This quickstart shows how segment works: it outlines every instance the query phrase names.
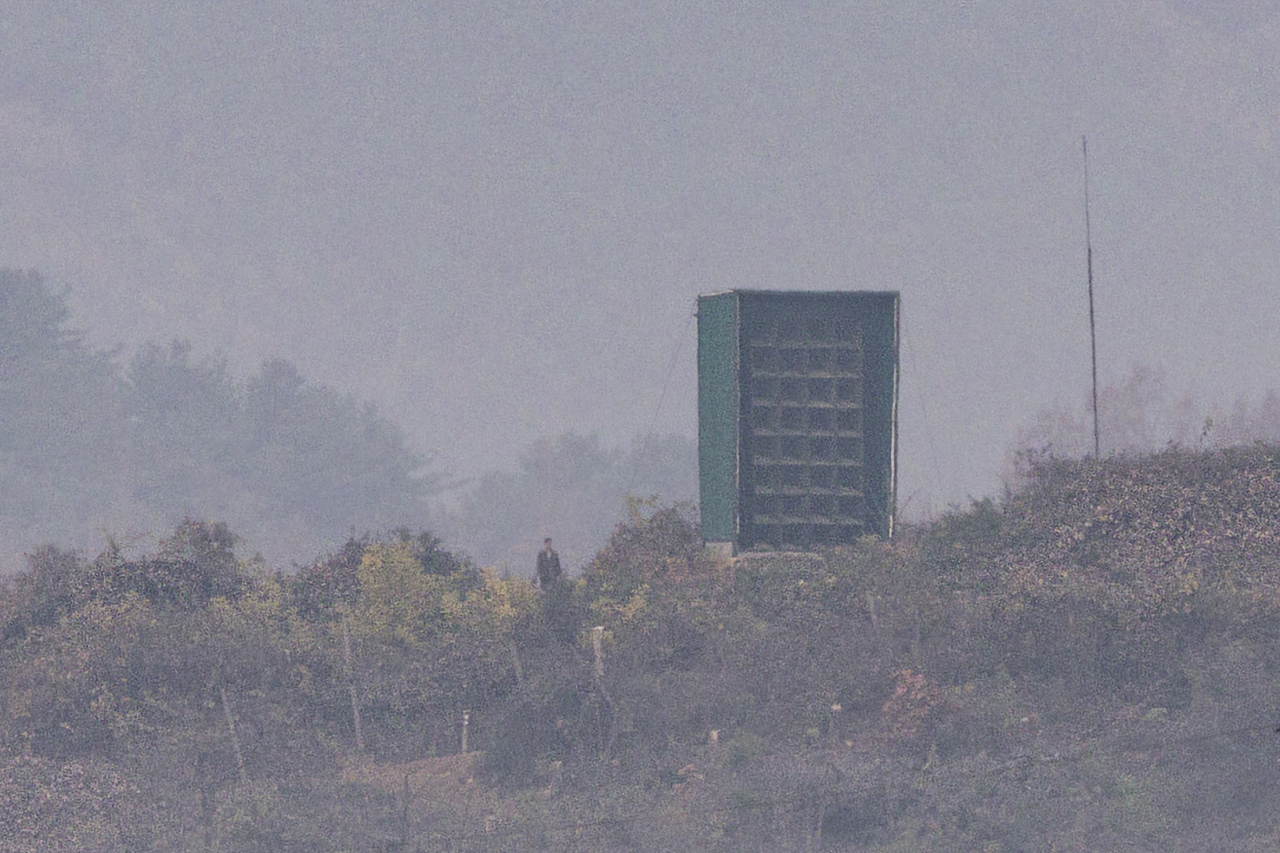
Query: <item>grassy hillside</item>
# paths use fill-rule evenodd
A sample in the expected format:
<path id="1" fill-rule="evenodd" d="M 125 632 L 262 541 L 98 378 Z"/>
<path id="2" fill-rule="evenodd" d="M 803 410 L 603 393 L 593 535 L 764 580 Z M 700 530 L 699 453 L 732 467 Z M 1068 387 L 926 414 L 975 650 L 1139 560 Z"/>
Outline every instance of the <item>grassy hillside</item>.
<path id="1" fill-rule="evenodd" d="M 235 561 L 226 529 L 191 523 L 148 559 L 41 552 L 6 594 L 4 626 L 0 794 L 0 850 L 456 850 L 1263 851 L 1280 845 L 1273 805 L 1280 790 L 1279 690 L 1280 449 L 1256 447 L 1102 461 L 1029 460 L 1021 488 L 900 536 L 816 554 L 748 554 L 729 564 L 709 561 L 681 510 L 640 506 L 575 582 L 547 594 L 467 565 L 425 535 L 360 540 L 293 576 L 256 573 Z"/>

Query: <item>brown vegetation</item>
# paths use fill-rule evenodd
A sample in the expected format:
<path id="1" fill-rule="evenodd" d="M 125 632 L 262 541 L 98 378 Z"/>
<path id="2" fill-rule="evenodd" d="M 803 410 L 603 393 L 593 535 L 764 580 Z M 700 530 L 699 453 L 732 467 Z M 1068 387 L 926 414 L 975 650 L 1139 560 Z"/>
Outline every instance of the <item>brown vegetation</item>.
<path id="1" fill-rule="evenodd" d="M 1275 849 L 1273 802 L 1280 780 L 1276 756 L 1280 450 L 1257 446 L 1104 460 L 1027 459 L 1022 488 L 886 542 L 872 540 L 818 554 L 751 554 L 730 564 L 711 562 L 682 510 L 640 505 L 578 579 L 549 595 L 469 566 L 426 535 L 361 540 L 293 575 L 255 575 L 233 559 L 226 529 L 188 523 L 153 556 L 130 560 L 111 550 L 92 561 L 51 549 L 40 552 L 5 594 L 0 794 L 15 815 L 3 848 L 129 850 L 862 850 L 1066 850 L 1239 851 Z M 470 750 L 459 755 L 465 716 Z M 599 625 L 600 669 L 591 638 Z"/>

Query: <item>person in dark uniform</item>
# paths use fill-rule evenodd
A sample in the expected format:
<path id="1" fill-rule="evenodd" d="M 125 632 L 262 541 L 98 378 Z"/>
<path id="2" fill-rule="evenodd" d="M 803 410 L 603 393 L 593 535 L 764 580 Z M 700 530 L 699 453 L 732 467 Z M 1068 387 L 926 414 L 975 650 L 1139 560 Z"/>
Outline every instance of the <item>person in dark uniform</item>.
<path id="1" fill-rule="evenodd" d="M 562 570 L 558 554 L 552 547 L 552 538 L 546 538 L 544 544 L 544 549 L 538 553 L 536 571 L 535 586 L 540 586 L 545 591 L 556 585 L 561 580 Z"/>
<path id="2" fill-rule="evenodd" d="M 543 615 L 551 635 L 564 645 L 573 646 L 578 632 L 580 620 L 574 602 L 574 585 L 564 580 L 559 556 L 552 546 L 552 539 L 546 538 L 543 549 L 538 554 L 536 575 L 534 579 L 535 586 L 540 586 L 543 592 Z"/>

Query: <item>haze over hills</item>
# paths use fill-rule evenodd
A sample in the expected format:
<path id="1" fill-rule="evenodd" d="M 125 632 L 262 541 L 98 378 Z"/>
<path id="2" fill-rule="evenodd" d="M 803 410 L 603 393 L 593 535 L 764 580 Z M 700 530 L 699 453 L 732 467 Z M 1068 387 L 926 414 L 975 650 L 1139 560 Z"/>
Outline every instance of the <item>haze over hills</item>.
<path id="1" fill-rule="evenodd" d="M 70 324 L 68 308 L 36 274 L 0 269 L 0 476 L 5 484 L 0 503 L 0 570 L 12 572 L 45 543 L 86 551 L 144 549 L 187 519 L 228 523 L 246 557 L 259 552 L 270 570 L 288 569 L 393 529 L 429 529 L 451 547 L 498 572 L 526 576 L 544 536 L 552 535 L 571 574 L 588 562 L 617 524 L 657 503 L 697 501 L 697 445 L 681 435 L 637 435 L 627 446 L 607 445 L 599 436 L 570 433 L 528 444 L 514 469 L 489 471 L 472 482 L 450 483 L 407 443 L 404 432 L 371 406 L 303 377 L 289 361 L 269 360 L 248 376 L 235 376 L 222 359 L 195 355 L 188 343 L 146 344 L 128 360 L 92 349 Z M 1110 446 L 1131 453 L 1161 449 L 1169 441 L 1201 449 L 1280 438 L 1280 401 L 1271 394 L 1257 408 L 1242 405 L 1208 418 L 1196 401 L 1171 395 L 1159 372 L 1138 371 L 1122 387 L 1102 389 L 1102 428 Z M 1091 425 L 1087 410 L 1047 410 L 1021 430 L 1006 459 L 1006 479 L 1016 481 L 1029 463 L 1046 456 L 1085 456 L 1091 449 Z"/>
<path id="2" fill-rule="evenodd" d="M 1053 406 L 1075 409 L 1087 390 L 1080 134 L 1090 135 L 1102 382 L 1120 386 L 1138 365 L 1162 366 L 1173 396 L 1187 391 L 1223 410 L 1276 385 L 1274 270 L 1280 267 L 1277 139 L 1280 123 L 1278 10 L 1261 0 L 1050 3 L 741 3 L 731 9 L 664 2 L 573 8 L 495 4 L 391 6 L 234 2 L 170 8 L 132 0 L 115 4 L 9 3 L 0 16 L 0 266 L 37 269 L 70 294 L 76 321 L 100 347 L 189 339 L 197 356 L 225 354 L 232 375 L 249 376 L 267 359 L 282 357 L 333 390 L 375 402 L 440 473 L 466 478 L 518 467 L 520 454 L 536 440 L 575 430 L 615 447 L 646 431 L 694 435 L 693 297 L 728 287 L 901 289 L 904 299 L 901 492 L 921 514 L 998 489 L 1004 448 L 1017 428 Z"/>
<path id="3" fill-rule="evenodd" d="M 194 521 L 227 523 L 244 556 L 262 555 L 269 571 L 287 569 L 388 531 L 431 528 L 474 559 L 499 571 L 525 573 L 545 534 L 554 533 L 571 570 L 587 560 L 626 514 L 627 495 L 661 495 L 668 501 L 694 498 L 697 466 L 693 443 L 676 436 L 641 436 L 627 449 L 604 446 L 597 436 L 562 435 L 527 447 L 517 471 L 489 473 L 467 488 L 449 487 L 423 457 L 408 446 L 403 432 L 369 405 L 304 378 L 290 362 L 269 359 L 247 378 L 232 375 L 223 359 L 196 356 L 185 342 L 143 345 L 127 362 L 90 347 L 70 324 L 68 307 L 36 274 L 0 269 L 0 515 L 0 574 L 13 573 L 44 545 L 126 554 L 146 548 L 175 526 Z"/>
<path id="4" fill-rule="evenodd" d="M 402 842 L 484 849 L 700 850 L 1275 850 L 1280 452 L 1253 439 L 1280 440 L 1276 280 L 1280 262 L 1280 9 L 1270 0 L 738 2 L 359 4 L 49 0 L 0 6 L 0 547 L 0 653 L 0 846 L 17 850 L 371 850 Z M 609 537 L 629 493 L 692 496 L 695 428 L 694 297 L 730 288 L 899 289 L 903 296 L 900 494 L 903 536 L 814 554 L 711 561 L 688 512 L 643 504 Z M 1104 459 L 1091 459 L 1080 139 L 1089 135 Z M 574 579 L 548 594 L 477 563 L 524 574 L 541 535 L 554 535 Z"/>

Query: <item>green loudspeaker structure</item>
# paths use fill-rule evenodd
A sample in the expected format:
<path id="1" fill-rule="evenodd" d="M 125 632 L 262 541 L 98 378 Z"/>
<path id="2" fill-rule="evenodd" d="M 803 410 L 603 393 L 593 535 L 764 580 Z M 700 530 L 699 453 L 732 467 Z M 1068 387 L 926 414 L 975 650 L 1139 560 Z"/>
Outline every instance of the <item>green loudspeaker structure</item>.
<path id="1" fill-rule="evenodd" d="M 896 462 L 899 294 L 895 292 L 802 292 L 737 290 L 698 297 L 699 464 L 702 533 L 707 545 L 730 554 L 760 545 L 778 549 L 807 549 L 850 542 L 866 534 L 892 537 L 896 502 Z"/>

